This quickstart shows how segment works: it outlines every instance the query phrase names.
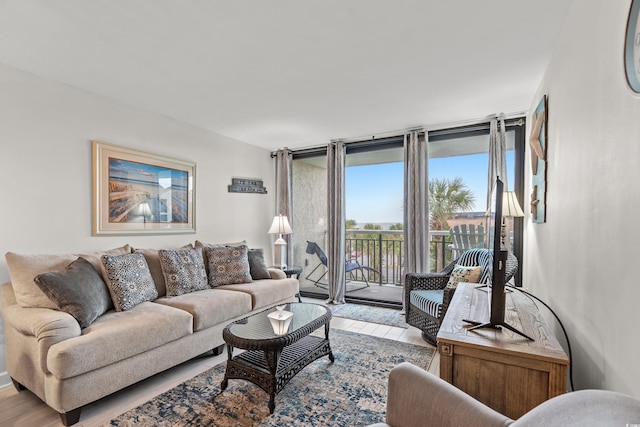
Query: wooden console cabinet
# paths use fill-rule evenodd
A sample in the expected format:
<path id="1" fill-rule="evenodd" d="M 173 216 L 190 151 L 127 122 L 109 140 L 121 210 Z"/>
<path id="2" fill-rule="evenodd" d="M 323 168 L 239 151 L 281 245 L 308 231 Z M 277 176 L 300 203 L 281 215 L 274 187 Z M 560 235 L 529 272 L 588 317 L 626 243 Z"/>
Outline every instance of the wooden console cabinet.
<path id="1" fill-rule="evenodd" d="M 568 357 L 542 318 L 536 305 L 525 295 L 517 291 L 506 293 L 505 321 L 536 340 L 530 341 L 508 330 L 481 329 L 469 331 L 470 326 L 463 319 L 485 321 L 489 319 L 488 292 L 476 288 L 477 284 L 460 283 L 455 293 L 437 336 L 438 348 L 440 355 L 440 377 L 487 405 L 512 419 L 516 419 L 537 405 L 555 396 L 566 392 Z"/>

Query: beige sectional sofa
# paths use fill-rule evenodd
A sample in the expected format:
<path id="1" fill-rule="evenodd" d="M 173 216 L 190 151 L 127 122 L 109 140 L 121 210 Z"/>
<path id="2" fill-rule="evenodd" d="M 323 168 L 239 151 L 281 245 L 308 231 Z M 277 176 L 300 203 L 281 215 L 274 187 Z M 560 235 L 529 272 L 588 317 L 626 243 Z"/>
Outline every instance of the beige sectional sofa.
<path id="1" fill-rule="evenodd" d="M 185 361 L 213 350 L 218 355 L 223 349 L 222 329 L 230 322 L 275 305 L 293 301 L 300 290 L 298 280 L 286 277 L 281 270 L 268 269 L 269 279 L 253 279 L 246 283 L 228 284 L 168 297 L 161 266 L 155 250 L 142 250 L 158 294 L 156 299 L 139 303 L 123 312 L 110 309 L 83 328 L 75 317 L 52 304 L 51 298 L 33 285 L 33 278 L 45 272 L 63 269 L 80 256 L 88 260 L 97 271 L 104 253 L 116 257 L 133 252 L 128 245 L 111 251 L 87 254 L 59 255 L 22 255 L 7 253 L 6 258 L 12 283 L 3 284 L 1 290 L 2 313 L 5 329 L 7 369 L 18 390 L 27 388 L 60 414 L 64 425 L 74 424 L 79 420 L 81 408 L 85 405 Z M 207 276 L 218 274 L 209 267 Z"/>

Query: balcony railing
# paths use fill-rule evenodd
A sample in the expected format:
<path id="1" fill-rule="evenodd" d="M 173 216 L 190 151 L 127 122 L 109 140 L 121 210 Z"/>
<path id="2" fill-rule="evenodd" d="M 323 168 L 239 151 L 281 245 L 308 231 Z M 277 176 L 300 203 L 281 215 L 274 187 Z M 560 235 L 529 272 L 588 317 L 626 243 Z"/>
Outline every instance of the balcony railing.
<path id="1" fill-rule="evenodd" d="M 367 278 L 371 282 L 375 282 L 381 285 L 402 285 L 404 280 L 404 243 L 402 230 L 346 230 L 346 251 L 348 259 L 360 263 L 359 265 L 372 267 L 380 273 Z M 431 271 L 439 271 L 452 260 L 451 241 L 449 231 L 443 230 L 430 230 Z M 363 280 L 361 271 L 355 271 L 354 280 Z"/>

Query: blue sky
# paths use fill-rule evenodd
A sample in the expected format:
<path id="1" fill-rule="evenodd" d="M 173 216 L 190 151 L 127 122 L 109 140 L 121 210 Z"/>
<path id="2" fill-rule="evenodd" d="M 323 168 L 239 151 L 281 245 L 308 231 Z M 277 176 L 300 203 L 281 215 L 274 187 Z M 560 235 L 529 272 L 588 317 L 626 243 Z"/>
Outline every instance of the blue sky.
<path id="1" fill-rule="evenodd" d="M 346 167 L 346 218 L 355 220 L 359 223 L 378 223 L 382 222 L 397 223 L 403 222 L 403 162 L 361 166 Z M 459 175 L 475 195 L 475 206 L 472 211 L 484 211 L 486 202 L 487 171 L 488 165 L 488 154 L 483 154 L 429 159 L 429 179 L 445 178 L 452 179 Z M 513 179 L 514 151 L 507 151 L 507 164 L 509 189 L 513 189 Z"/>

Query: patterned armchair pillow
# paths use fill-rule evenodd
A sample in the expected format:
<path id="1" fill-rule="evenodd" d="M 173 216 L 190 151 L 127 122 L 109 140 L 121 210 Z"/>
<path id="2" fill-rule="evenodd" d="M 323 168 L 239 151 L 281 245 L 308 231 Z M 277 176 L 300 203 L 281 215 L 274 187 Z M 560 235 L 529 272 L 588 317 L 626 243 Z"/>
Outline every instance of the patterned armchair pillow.
<path id="1" fill-rule="evenodd" d="M 103 276 L 105 277 L 116 311 L 126 311 L 146 301 L 150 301 L 157 298 L 158 294 L 145 258 L 142 253 L 137 252 L 118 256 L 103 255 L 101 259 L 103 272 Z"/>
<path id="2" fill-rule="evenodd" d="M 166 286 L 166 297 L 176 296 L 200 290 L 209 289 L 207 278 L 202 255 L 202 247 L 177 250 L 158 250 L 162 270 Z"/>
<path id="3" fill-rule="evenodd" d="M 235 284 L 252 282 L 248 258 L 248 247 L 244 245 L 235 247 L 213 247 L 205 248 L 205 252 L 209 268 L 209 285 L 212 287 L 228 284 Z"/>
<path id="4" fill-rule="evenodd" d="M 447 286 L 449 288 L 456 288 L 459 282 L 463 282 L 478 283 L 482 270 L 482 266 L 469 267 L 456 264 L 451 273 Z"/>

